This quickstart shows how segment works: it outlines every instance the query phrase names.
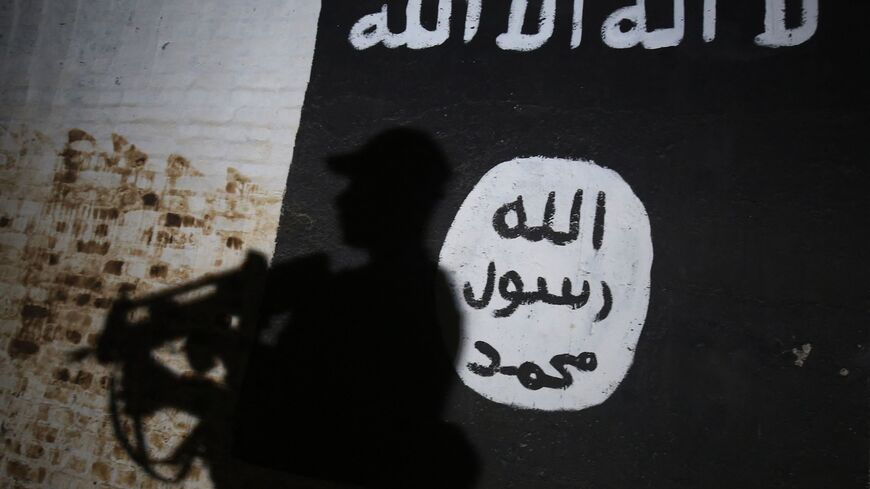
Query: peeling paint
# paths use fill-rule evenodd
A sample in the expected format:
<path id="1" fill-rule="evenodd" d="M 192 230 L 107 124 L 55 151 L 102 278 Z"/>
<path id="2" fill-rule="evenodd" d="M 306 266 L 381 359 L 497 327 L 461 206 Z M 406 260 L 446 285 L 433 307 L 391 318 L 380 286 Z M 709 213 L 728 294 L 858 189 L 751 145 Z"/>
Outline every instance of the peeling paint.
<path id="1" fill-rule="evenodd" d="M 794 364 L 799 367 L 803 367 L 804 364 L 810 354 L 812 350 L 812 346 L 810 343 L 806 343 L 799 348 L 793 348 L 792 352 L 795 356 Z"/>

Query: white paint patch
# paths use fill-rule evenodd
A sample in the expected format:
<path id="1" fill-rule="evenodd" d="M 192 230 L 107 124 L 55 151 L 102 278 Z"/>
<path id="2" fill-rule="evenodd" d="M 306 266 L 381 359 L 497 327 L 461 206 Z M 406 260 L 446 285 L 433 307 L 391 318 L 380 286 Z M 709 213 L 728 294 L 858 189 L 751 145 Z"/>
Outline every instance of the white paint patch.
<path id="1" fill-rule="evenodd" d="M 818 0 L 801 0 L 801 25 L 792 29 L 786 28 L 785 21 L 786 0 L 766 0 L 766 6 L 764 23 L 765 31 L 756 37 L 755 42 L 759 45 L 769 47 L 795 46 L 801 44 L 811 38 L 816 31 L 818 22 Z"/>
<path id="2" fill-rule="evenodd" d="M 705 42 L 711 42 L 715 39 L 716 33 L 716 0 L 704 0 L 703 9 L 703 18 L 702 37 Z"/>
<path id="3" fill-rule="evenodd" d="M 485 174 L 468 196 L 454 219 L 440 254 L 440 265 L 447 273 L 462 320 L 460 345 L 455 366 L 463 383 L 490 400 L 517 407 L 546 410 L 579 410 L 602 403 L 615 391 L 631 365 L 648 307 L 651 265 L 653 256 L 649 219 L 642 204 L 618 173 L 586 161 L 532 157 L 503 162 Z"/>
<path id="4" fill-rule="evenodd" d="M 673 0 L 673 27 L 647 31 L 645 0 L 638 0 L 635 5 L 626 6 L 615 11 L 607 18 L 602 26 L 601 35 L 605 44 L 613 48 L 622 49 L 633 47 L 640 43 L 647 49 L 657 49 L 667 47 L 673 47 L 679 45 L 684 35 L 685 17 L 685 11 L 684 0 Z M 622 25 L 627 24 L 628 29 L 624 31 Z"/>
<path id="5" fill-rule="evenodd" d="M 528 7 L 528 0 L 512 0 L 509 15 L 507 31 L 496 38 L 496 43 L 502 50 L 527 51 L 534 50 L 544 45 L 554 32 L 556 9 L 556 0 L 543 0 L 541 4 L 538 27 L 538 32 L 531 34 L 523 34 L 522 29 Z"/>
<path id="6" fill-rule="evenodd" d="M 584 6 L 584 0 L 574 0 L 572 24 L 571 49 L 578 48 L 582 40 L 582 29 Z"/>
<path id="7" fill-rule="evenodd" d="M 449 25 L 452 7 L 452 0 L 439 0 L 436 27 L 431 30 L 422 26 L 421 19 L 422 0 L 409 0 L 406 7 L 406 30 L 401 33 L 393 33 L 389 31 L 387 22 L 388 8 L 387 4 L 383 5 L 380 11 L 364 16 L 355 23 L 349 34 L 349 42 L 358 50 L 363 50 L 380 43 L 389 48 L 405 46 L 411 49 L 423 49 L 441 45 L 448 39 L 450 31 Z M 476 32 L 476 26 L 472 29 Z M 473 37 L 473 33 L 468 34 Z M 479 13 L 477 17 L 479 22 Z"/>
<path id="8" fill-rule="evenodd" d="M 403 34 L 391 36 L 392 43 L 387 43 L 387 47 L 397 47 L 403 44 L 412 49 L 422 49 L 443 44 L 449 37 L 449 28 L 452 6 L 452 0 L 439 0 L 438 5 L 437 19 L 435 29 L 430 30 L 423 27 L 421 20 L 422 0 L 409 0 L 406 9 L 406 29 Z"/>
<path id="9" fill-rule="evenodd" d="M 480 21 L 482 7 L 481 0 L 467 0 L 466 17 L 463 38 L 464 42 L 467 43 L 473 39 L 477 33 Z"/>
<path id="10" fill-rule="evenodd" d="M 385 3 L 380 11 L 366 15 L 359 19 L 353 26 L 349 34 L 349 42 L 358 50 L 364 50 L 384 41 L 388 37 L 392 35 L 388 29 L 387 22 L 387 6 Z"/>
<path id="11" fill-rule="evenodd" d="M 810 354 L 812 350 L 812 344 L 808 343 L 803 345 L 799 348 L 793 348 L 792 352 L 795 356 L 794 364 L 799 367 L 802 367 Z"/>

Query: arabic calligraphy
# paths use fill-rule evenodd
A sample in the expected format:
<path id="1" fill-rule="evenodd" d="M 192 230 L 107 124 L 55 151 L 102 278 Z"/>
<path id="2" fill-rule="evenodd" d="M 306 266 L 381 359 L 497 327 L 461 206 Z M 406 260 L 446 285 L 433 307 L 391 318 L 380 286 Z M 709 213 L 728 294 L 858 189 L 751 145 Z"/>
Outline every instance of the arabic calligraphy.
<path id="1" fill-rule="evenodd" d="M 472 362 L 467 363 L 467 367 L 471 372 L 484 377 L 489 377 L 499 374 L 510 376 L 516 376 L 522 386 L 530 390 L 538 390 L 542 388 L 559 389 L 565 389 L 573 384 L 573 377 L 566 367 L 571 366 L 582 372 L 591 372 L 597 368 L 597 356 L 591 352 L 584 352 L 577 355 L 565 354 L 558 354 L 552 357 L 549 363 L 561 376 L 552 376 L 545 373 L 543 369 L 535 363 L 527 361 L 518 366 L 501 366 L 501 356 L 496 349 L 484 341 L 477 341 L 474 345 L 476 349 L 490 360 L 490 365 L 482 365 Z"/>
<path id="2" fill-rule="evenodd" d="M 545 277 L 537 277 L 537 291 L 524 292 L 524 284 L 520 274 L 513 270 L 509 270 L 498 279 L 498 291 L 500 296 L 508 302 L 506 306 L 493 311 L 493 316 L 497 318 L 508 317 L 514 313 L 520 305 L 528 305 L 538 302 L 554 305 L 563 305 L 568 306 L 572 309 L 578 309 L 586 305 L 590 296 L 590 287 L 588 281 L 584 280 L 579 295 L 574 295 L 572 291 L 573 287 L 570 278 L 566 277 L 562 280 L 561 294 L 553 294 L 549 292 Z M 495 292 L 495 286 L 496 266 L 494 262 L 490 262 L 487 269 L 487 279 L 480 299 L 475 297 L 473 286 L 469 282 L 465 282 L 463 289 L 463 297 L 468 305 L 476 309 L 483 309 L 489 305 Z M 595 316 L 594 323 L 607 318 L 612 307 L 612 295 L 609 285 L 604 281 L 600 281 L 604 303 L 602 307 Z"/>
<path id="3" fill-rule="evenodd" d="M 549 192 L 544 209 L 542 226 L 530 226 L 526 225 L 527 217 L 523 197 L 519 196 L 512 202 L 507 203 L 498 208 L 493 215 L 492 224 L 494 229 L 501 238 L 512 239 L 520 237 L 532 242 L 546 240 L 558 246 L 563 246 L 577 240 L 580 235 L 580 216 L 583 200 L 583 189 L 577 189 L 574 195 L 569 214 L 569 231 L 556 231 L 553 227 L 553 221 L 555 214 L 555 191 Z M 606 197 L 605 192 L 598 192 L 594 219 L 593 236 L 593 245 L 596 250 L 600 249 L 603 240 Z M 511 212 L 516 218 L 516 224 L 511 226 L 507 222 L 507 217 Z"/>
<path id="4" fill-rule="evenodd" d="M 501 162 L 486 173 L 469 193 L 456 215 L 439 254 L 439 264 L 449 276 L 452 298 L 461 314 L 461 335 L 454 366 L 463 383 L 490 400 L 518 408 L 542 410 L 579 410 L 600 404 L 614 392 L 630 368 L 645 319 L 649 300 L 652 247 L 649 219 L 641 202 L 617 172 L 591 162 L 537 156 Z"/>
<path id="5" fill-rule="evenodd" d="M 599 250 L 602 244 L 604 232 L 604 223 L 606 208 L 605 209 L 606 201 L 606 194 L 603 192 L 598 192 L 596 206 L 593 229 L 593 235 L 592 240 L 594 249 Z"/>
<path id="6" fill-rule="evenodd" d="M 423 0 L 408 0 L 405 9 L 405 31 L 391 32 L 388 23 L 388 4 L 384 3 L 378 11 L 361 17 L 352 27 L 347 38 L 356 50 L 365 50 L 382 43 L 387 48 L 406 47 L 410 49 L 426 49 L 444 44 L 451 36 L 451 22 L 456 27 L 457 22 L 452 22 L 452 0 L 438 0 L 436 22 L 432 29 L 423 26 L 422 18 Z M 597 30 L 604 44 L 614 49 L 625 49 L 640 45 L 646 49 L 658 49 L 678 46 L 684 41 L 686 22 L 685 0 L 673 0 L 671 20 L 672 27 L 650 28 L 646 3 L 642 0 L 638 0 L 633 4 L 621 7 L 611 13 Z M 495 38 L 495 44 L 502 50 L 528 52 L 541 48 L 554 36 L 557 23 L 557 0 L 542 0 L 532 7 L 540 5 L 537 15 L 530 11 L 529 0 L 511 0 L 506 30 Z M 765 0 L 764 32 L 755 37 L 756 45 L 773 48 L 800 45 L 814 36 L 818 24 L 819 0 L 800 0 L 800 25 L 788 26 L 786 22 L 786 0 Z M 467 44 L 477 36 L 483 13 L 482 0 L 466 0 L 465 11 L 463 41 Z M 717 0 L 703 0 L 701 33 L 704 43 L 715 41 L 717 24 Z M 583 39 L 585 0 L 572 0 L 570 48 L 575 49 L 580 46 Z M 537 16 L 537 32 L 527 32 L 526 22 Z M 559 11 L 564 11 L 568 2 L 564 2 Z"/>

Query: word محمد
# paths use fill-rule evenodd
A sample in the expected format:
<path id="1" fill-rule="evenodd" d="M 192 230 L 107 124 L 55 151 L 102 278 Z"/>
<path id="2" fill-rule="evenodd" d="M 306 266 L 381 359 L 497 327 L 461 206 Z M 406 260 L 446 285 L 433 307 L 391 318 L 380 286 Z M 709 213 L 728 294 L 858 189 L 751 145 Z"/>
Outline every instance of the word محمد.
<path id="1" fill-rule="evenodd" d="M 425 49 L 443 44 L 450 37 L 450 22 L 453 0 L 439 0 L 435 29 L 427 29 L 422 25 L 421 16 L 422 0 L 408 0 L 406 8 L 406 30 L 395 34 L 389 30 L 387 22 L 388 7 L 385 3 L 380 11 L 363 16 L 351 28 L 348 39 L 355 49 L 362 50 L 381 44 L 388 48 L 404 46 L 410 49 Z M 646 50 L 678 46 L 683 39 L 685 27 L 685 0 L 673 0 L 673 27 L 648 30 L 646 19 L 646 0 L 636 0 L 635 4 L 617 9 L 606 18 L 600 29 L 602 41 L 611 48 L 622 49 L 642 45 Z M 798 27 L 786 27 L 786 0 L 765 0 L 764 32 L 755 37 L 756 45 L 773 48 L 803 44 L 815 34 L 818 23 L 818 0 L 789 0 L 800 2 L 801 22 Z M 528 7 L 528 0 L 511 0 L 506 31 L 495 38 L 496 45 L 503 50 L 518 51 L 530 51 L 540 48 L 552 37 L 555 28 L 556 0 L 542 0 L 539 14 L 538 31 L 534 33 L 522 33 Z M 482 0 L 467 0 L 463 39 L 466 44 L 476 37 L 482 13 Z M 705 42 L 712 42 L 716 35 L 716 0 L 703 0 L 702 37 Z M 577 48 L 582 41 L 584 0 L 573 0 L 571 49 Z"/>
<path id="2" fill-rule="evenodd" d="M 476 349 L 490 360 L 490 365 L 485 366 L 472 362 L 467 363 L 467 368 L 477 375 L 484 377 L 491 377 L 497 373 L 508 376 L 516 376 L 523 387 L 530 390 L 538 390 L 542 388 L 559 389 L 566 389 L 573 384 L 573 377 L 566 367 L 571 366 L 582 372 L 591 372 L 597 368 L 597 358 L 594 352 L 584 352 L 577 355 L 565 354 L 557 354 L 551 358 L 550 365 L 559 373 L 560 377 L 552 376 L 545 373 L 542 368 L 533 362 L 526 361 L 518 366 L 501 366 L 501 357 L 496 349 L 484 341 L 477 341 L 474 345 Z"/>

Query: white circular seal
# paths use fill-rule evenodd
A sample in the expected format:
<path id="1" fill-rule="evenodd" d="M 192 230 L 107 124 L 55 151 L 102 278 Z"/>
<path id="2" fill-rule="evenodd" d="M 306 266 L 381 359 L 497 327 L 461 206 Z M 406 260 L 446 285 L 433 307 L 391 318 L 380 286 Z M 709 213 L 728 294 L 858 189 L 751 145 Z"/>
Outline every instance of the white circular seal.
<path id="1" fill-rule="evenodd" d="M 602 403 L 615 391 L 631 365 L 648 307 L 651 265 L 653 256 L 649 219 L 641 202 L 618 173 L 590 162 L 530 156 L 501 163 L 486 173 L 463 202 L 448 232 L 439 256 L 440 266 L 446 271 L 461 318 L 460 342 L 455 365 L 462 382 L 488 399 L 520 408 L 547 410 L 579 410 Z"/>

